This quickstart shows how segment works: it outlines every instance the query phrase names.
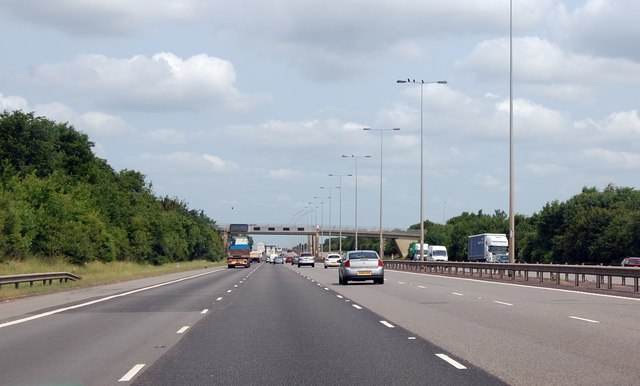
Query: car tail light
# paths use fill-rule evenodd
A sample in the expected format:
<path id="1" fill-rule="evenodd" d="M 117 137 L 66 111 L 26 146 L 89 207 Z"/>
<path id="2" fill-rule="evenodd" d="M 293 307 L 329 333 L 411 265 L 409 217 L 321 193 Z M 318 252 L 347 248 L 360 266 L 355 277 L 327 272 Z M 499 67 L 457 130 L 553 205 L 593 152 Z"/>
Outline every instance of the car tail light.
<path id="1" fill-rule="evenodd" d="M 344 264 L 345 267 L 349 268 L 350 266 L 350 260 L 347 260 Z"/>
<path id="2" fill-rule="evenodd" d="M 383 267 L 384 265 L 383 261 L 380 259 L 378 261 L 378 267 Z"/>

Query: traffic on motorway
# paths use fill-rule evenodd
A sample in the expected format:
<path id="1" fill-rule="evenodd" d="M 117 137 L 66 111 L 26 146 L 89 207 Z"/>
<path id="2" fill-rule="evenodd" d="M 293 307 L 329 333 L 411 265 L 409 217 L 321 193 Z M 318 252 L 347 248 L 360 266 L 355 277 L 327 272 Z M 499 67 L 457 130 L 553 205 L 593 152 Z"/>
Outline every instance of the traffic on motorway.
<path id="1" fill-rule="evenodd" d="M 63 384 L 125 384 L 148 385 L 199 384 L 366 384 L 373 379 L 382 384 L 441 384 L 445 385 L 634 384 L 640 377 L 640 369 L 634 364 L 636 327 L 640 312 L 637 299 L 607 296 L 383 269 L 382 280 L 374 276 L 376 264 L 356 266 L 356 260 L 379 261 L 375 250 L 342 255 L 339 266 L 324 266 L 324 259 L 317 258 L 314 265 L 257 263 L 243 269 L 217 268 L 66 293 L 39 296 L 0 304 L 0 385 Z M 340 275 L 349 260 L 353 276 Z M 360 269 L 369 280 L 356 281 Z"/>

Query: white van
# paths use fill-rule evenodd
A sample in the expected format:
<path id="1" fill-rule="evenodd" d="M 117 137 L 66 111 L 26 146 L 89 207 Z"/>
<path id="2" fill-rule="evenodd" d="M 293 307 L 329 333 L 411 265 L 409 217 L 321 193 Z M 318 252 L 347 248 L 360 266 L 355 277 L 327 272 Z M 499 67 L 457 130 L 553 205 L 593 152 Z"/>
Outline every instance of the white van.
<path id="1" fill-rule="evenodd" d="M 448 261 L 448 255 L 446 246 L 436 245 L 430 245 L 428 246 L 427 255 L 427 259 L 430 261 Z"/>

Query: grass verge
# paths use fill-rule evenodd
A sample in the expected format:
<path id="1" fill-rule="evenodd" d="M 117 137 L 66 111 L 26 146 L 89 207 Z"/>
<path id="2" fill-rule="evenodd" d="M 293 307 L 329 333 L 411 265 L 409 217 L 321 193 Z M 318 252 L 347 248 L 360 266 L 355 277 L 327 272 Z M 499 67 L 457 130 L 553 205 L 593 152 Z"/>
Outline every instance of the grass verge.
<path id="1" fill-rule="evenodd" d="M 138 264 L 129 262 L 115 262 L 107 263 L 93 262 L 82 266 L 78 266 L 59 261 L 47 261 L 33 259 L 25 261 L 11 261 L 0 263 L 0 276 L 7 275 L 53 272 L 70 272 L 83 278 L 79 281 L 71 281 L 59 284 L 55 282 L 51 285 L 42 285 L 42 282 L 34 282 L 33 286 L 22 282 L 17 290 L 13 284 L 3 285 L 0 289 L 0 300 L 13 299 L 36 294 L 55 292 L 76 288 L 95 286 L 172 273 L 225 265 L 226 262 L 197 261 L 174 263 L 158 266 Z"/>

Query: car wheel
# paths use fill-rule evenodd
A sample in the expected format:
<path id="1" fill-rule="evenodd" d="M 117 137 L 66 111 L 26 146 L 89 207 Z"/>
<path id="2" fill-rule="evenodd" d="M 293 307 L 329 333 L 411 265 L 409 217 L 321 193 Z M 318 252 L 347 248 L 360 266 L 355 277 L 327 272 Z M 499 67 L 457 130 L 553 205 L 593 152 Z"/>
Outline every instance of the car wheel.
<path id="1" fill-rule="evenodd" d="M 302 265 L 298 264 L 298 268 L 302 267 L 300 266 Z"/>
<path id="2" fill-rule="evenodd" d="M 315 264 L 311 264 L 312 269 L 314 266 L 315 268 Z"/>

